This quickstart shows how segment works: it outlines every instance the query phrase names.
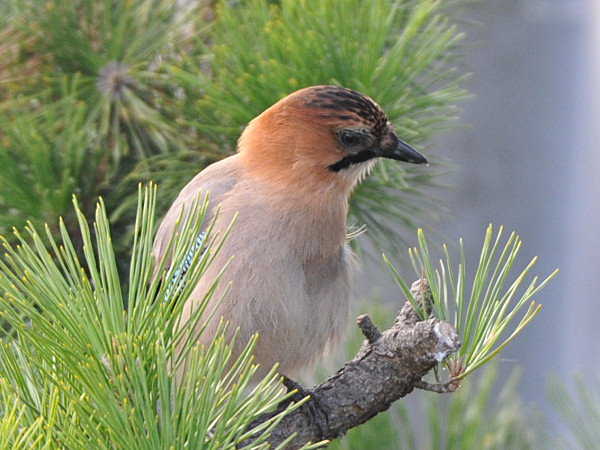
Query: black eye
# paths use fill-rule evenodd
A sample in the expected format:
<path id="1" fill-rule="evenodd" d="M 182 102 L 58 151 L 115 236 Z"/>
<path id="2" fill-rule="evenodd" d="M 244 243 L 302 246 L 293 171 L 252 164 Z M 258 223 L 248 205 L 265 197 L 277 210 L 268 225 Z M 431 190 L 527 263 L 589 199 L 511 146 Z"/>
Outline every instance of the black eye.
<path id="1" fill-rule="evenodd" d="M 355 147 L 365 142 L 366 138 L 365 134 L 356 131 L 350 130 L 341 130 L 338 135 L 339 142 L 345 147 Z"/>

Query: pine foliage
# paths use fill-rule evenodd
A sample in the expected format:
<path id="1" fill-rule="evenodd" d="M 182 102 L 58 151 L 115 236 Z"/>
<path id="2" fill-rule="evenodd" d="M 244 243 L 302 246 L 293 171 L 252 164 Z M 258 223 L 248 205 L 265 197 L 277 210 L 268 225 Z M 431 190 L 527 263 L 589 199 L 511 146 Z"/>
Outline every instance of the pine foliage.
<path id="1" fill-rule="evenodd" d="M 128 294 L 122 291 L 104 202 L 98 204 L 92 231 L 75 200 L 75 213 L 78 218 L 85 262 L 85 269 L 62 221 L 60 225 L 60 240 L 55 239 L 48 228 L 41 234 L 31 225 L 25 230 L 26 236 L 15 230 L 19 244 L 13 247 L 4 240 L 5 257 L 0 261 L 0 314 L 13 327 L 16 338 L 2 342 L 0 356 L 0 418 L 0 442 L 11 448 L 181 448 L 238 448 L 236 444 L 253 435 L 257 438 L 249 448 L 265 448 L 268 432 L 282 415 L 254 429 L 248 426 L 252 418 L 275 407 L 285 396 L 274 369 L 264 380 L 251 380 L 256 367 L 252 362 L 253 337 L 238 360 L 232 360 L 231 343 L 224 339 L 226 324 L 222 323 L 212 344 L 207 348 L 197 345 L 198 336 L 178 328 L 184 302 L 177 300 L 183 297 L 169 293 L 167 284 L 152 278 L 154 264 L 151 252 L 155 211 L 155 186 L 140 191 Z M 206 205 L 198 202 L 199 216 L 189 219 L 188 231 L 172 239 L 175 265 L 184 259 L 197 234 Z M 185 295 L 210 264 L 226 235 L 221 235 L 202 256 L 197 256 L 186 276 L 187 283 L 180 294 Z M 211 295 L 210 291 L 190 316 L 191 323 L 198 323 Z M 165 279 L 171 279 L 174 269 L 168 269 Z M 185 366 L 181 379 L 176 375 Z"/>
<path id="2" fill-rule="evenodd" d="M 125 262 L 133 228 L 137 183 L 153 181 L 161 186 L 161 199 L 157 207 L 161 213 L 185 182 L 207 165 L 234 152 L 238 136 L 248 121 L 291 91 L 313 84 L 337 84 L 358 90 L 374 98 L 385 109 L 403 139 L 422 149 L 434 135 L 452 125 L 458 115 L 457 102 L 466 96 L 461 84 L 466 75 L 458 68 L 462 35 L 452 23 L 452 13 L 461 2 L 386 0 L 379 2 L 356 0 L 293 1 L 179 2 L 172 0 L 116 0 L 86 1 L 8 0 L 4 7 L 10 16 L 0 33 L 0 159 L 10 163 L 0 165 L 0 233 L 8 235 L 13 226 L 23 227 L 28 219 L 38 228 L 62 215 L 67 223 L 75 221 L 69 203 L 70 193 L 77 193 L 86 216 L 92 214 L 93 199 L 102 194 L 113 227 L 117 228 L 119 261 Z M 425 191 L 436 184 L 433 176 L 446 165 L 427 152 L 432 168 L 407 168 L 400 164 L 381 164 L 352 198 L 350 223 L 369 226 L 369 237 L 388 248 L 399 243 L 391 225 L 409 230 L 426 219 L 439 215 L 444 208 Z"/>

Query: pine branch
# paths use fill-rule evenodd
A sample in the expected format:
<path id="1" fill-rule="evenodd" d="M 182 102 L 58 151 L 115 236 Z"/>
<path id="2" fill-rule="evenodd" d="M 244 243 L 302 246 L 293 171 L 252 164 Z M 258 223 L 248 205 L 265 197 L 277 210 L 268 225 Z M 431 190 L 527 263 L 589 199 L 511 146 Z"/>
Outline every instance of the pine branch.
<path id="1" fill-rule="evenodd" d="M 367 316 L 361 316 L 357 321 L 367 339 L 363 344 L 357 355 L 342 368 L 310 391 L 311 398 L 304 406 L 285 416 L 272 431 L 268 442 L 275 448 L 296 432 L 295 438 L 283 448 L 296 449 L 307 443 L 339 438 L 350 429 L 363 423 L 389 408 L 393 402 L 407 395 L 420 386 L 421 378 L 446 357 L 461 347 L 457 332 L 447 323 L 434 318 L 426 320 L 419 319 L 411 303 L 407 301 L 398 315 L 393 326 L 380 333 Z M 421 279 L 413 284 L 411 291 L 416 299 L 421 302 Z M 275 411 L 262 416 L 251 423 L 249 427 L 255 427 L 263 421 L 268 420 L 280 411 Z M 326 420 L 318 422 L 310 411 L 316 408 L 326 414 Z"/>

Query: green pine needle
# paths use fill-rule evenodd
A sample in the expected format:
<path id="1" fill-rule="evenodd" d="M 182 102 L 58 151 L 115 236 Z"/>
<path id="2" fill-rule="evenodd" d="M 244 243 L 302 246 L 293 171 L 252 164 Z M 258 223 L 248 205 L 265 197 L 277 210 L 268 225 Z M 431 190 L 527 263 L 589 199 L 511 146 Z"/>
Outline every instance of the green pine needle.
<path id="1" fill-rule="evenodd" d="M 153 261 L 151 250 L 153 236 L 156 187 L 151 185 L 140 190 L 128 295 L 122 291 L 104 202 L 98 203 L 92 231 L 77 202 L 73 200 L 85 258 L 82 262 L 63 222 L 60 226 L 62 241 L 55 240 L 47 227 L 45 235 L 40 235 L 32 225 L 27 228 L 25 237 L 15 230 L 19 245 L 13 247 L 3 238 L 4 256 L 0 261 L 0 314 L 15 329 L 16 339 L 2 343 L 0 357 L 0 442 L 10 443 L 11 448 L 84 448 L 92 443 L 95 448 L 138 448 L 141 442 L 149 448 L 235 448 L 238 443 L 252 435 L 257 438 L 248 448 L 265 448 L 269 431 L 290 409 L 255 429 L 248 429 L 248 423 L 259 414 L 274 408 L 285 396 L 275 368 L 255 386 L 250 384 L 257 367 L 252 362 L 252 350 L 258 336 L 253 337 L 237 361 L 232 357 L 232 343 L 224 338 L 227 325 L 223 322 L 209 348 L 197 346 L 198 334 L 178 330 L 184 303 L 167 294 L 167 284 L 152 280 L 155 266 L 167 281 L 195 243 L 206 207 L 206 199 L 197 199 L 180 235 L 175 235 L 169 245 L 174 254 L 172 268 L 165 270 L 165 261 Z M 212 261 L 228 232 L 214 237 L 210 225 L 206 234 L 207 250 L 194 256 L 181 295 L 185 298 Z M 210 292 L 191 315 L 187 330 L 195 330 L 210 298 Z M 176 374 L 185 364 L 188 369 L 179 381 Z"/>
<path id="2" fill-rule="evenodd" d="M 590 375 L 576 374 L 569 378 L 568 382 L 561 380 L 556 374 L 552 377 L 547 387 L 547 394 L 554 409 L 567 427 L 569 434 L 560 439 L 555 435 L 551 436 L 552 439 L 558 439 L 559 444 L 556 448 L 591 449 L 597 448 L 600 437 L 600 430 L 598 426 L 600 422 L 600 377 L 596 374 Z"/>
<path id="3" fill-rule="evenodd" d="M 459 334 L 462 344 L 459 350 L 444 361 L 444 365 L 449 372 L 451 382 L 463 378 L 492 359 L 535 317 L 541 306 L 530 300 L 550 281 L 557 271 L 555 271 L 537 285 L 537 276 L 532 280 L 522 293 L 519 289 L 526 276 L 535 263 L 535 257 L 511 283 L 507 281 L 512 267 L 521 245 L 520 240 L 513 232 L 505 243 L 501 244 L 502 226 L 494 238 L 491 224 L 487 230 L 480 258 L 474 275 L 470 294 L 466 293 L 468 281 L 463 245 L 460 239 L 460 262 L 456 271 L 446 247 L 444 245 L 445 259 L 439 261 L 439 268 L 435 268 L 422 229 L 418 232 L 419 248 L 411 249 L 410 256 L 417 276 L 427 280 L 432 292 L 432 315 L 440 319 L 447 321 L 453 325 Z M 406 284 L 384 255 L 384 259 L 393 272 L 398 283 L 422 320 L 427 317 L 422 305 L 417 304 Z M 524 309 L 524 313 L 519 320 L 517 314 Z"/>

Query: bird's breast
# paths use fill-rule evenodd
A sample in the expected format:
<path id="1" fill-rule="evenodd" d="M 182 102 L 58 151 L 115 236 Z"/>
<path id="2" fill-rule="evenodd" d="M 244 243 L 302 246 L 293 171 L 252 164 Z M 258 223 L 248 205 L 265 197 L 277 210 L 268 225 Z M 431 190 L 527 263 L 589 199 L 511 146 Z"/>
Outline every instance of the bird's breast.
<path id="1" fill-rule="evenodd" d="M 219 298 L 231 280 L 231 284 L 219 307 L 216 316 L 222 315 L 232 323 L 232 329 L 239 327 L 242 341 L 257 332 L 260 337 L 254 353 L 256 358 L 266 369 L 278 361 L 283 374 L 294 377 L 300 369 L 309 368 L 323 356 L 324 352 L 338 342 L 347 325 L 349 296 L 351 284 L 352 262 L 351 253 L 346 243 L 346 221 L 344 203 L 336 204 L 309 201 L 305 198 L 298 198 L 264 194 L 259 186 L 254 185 L 240 194 L 223 197 L 216 229 L 224 229 L 234 212 L 238 213 L 237 219 L 216 260 L 215 273 L 228 261 L 230 262 L 214 298 Z M 197 297 L 210 288 L 213 276 L 208 276 L 204 286 L 198 288 Z"/>

